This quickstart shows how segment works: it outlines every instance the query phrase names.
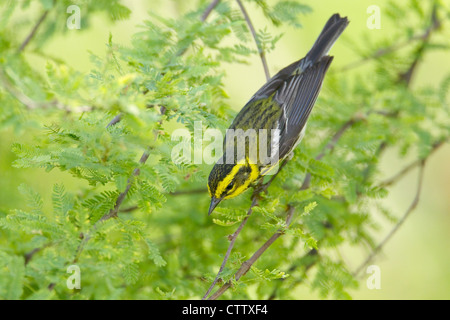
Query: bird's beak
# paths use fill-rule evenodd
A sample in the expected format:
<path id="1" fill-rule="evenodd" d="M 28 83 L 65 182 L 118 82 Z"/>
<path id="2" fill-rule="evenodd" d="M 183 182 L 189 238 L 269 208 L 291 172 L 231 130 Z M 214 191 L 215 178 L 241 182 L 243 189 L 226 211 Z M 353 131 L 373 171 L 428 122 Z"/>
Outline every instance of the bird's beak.
<path id="1" fill-rule="evenodd" d="M 209 209 L 208 215 L 210 215 L 218 204 L 221 202 L 222 198 L 219 198 L 213 197 L 212 196 L 211 201 Z"/>

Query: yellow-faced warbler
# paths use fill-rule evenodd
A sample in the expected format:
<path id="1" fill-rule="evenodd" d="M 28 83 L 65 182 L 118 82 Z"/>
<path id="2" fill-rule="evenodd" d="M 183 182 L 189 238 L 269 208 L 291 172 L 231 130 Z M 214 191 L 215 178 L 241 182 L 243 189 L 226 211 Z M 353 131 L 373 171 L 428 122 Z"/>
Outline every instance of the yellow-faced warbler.
<path id="1" fill-rule="evenodd" d="M 208 188 L 211 198 L 209 215 L 223 199 L 235 197 L 246 190 L 267 173 L 281 161 L 291 156 L 293 150 L 303 137 L 305 131 L 306 123 L 320 91 L 325 75 L 333 59 L 328 53 L 330 49 L 349 23 L 347 17 L 341 18 L 338 14 L 334 14 L 328 21 L 314 44 L 305 57 L 291 64 L 280 71 L 258 90 L 238 114 L 228 130 L 224 142 L 224 152 L 211 171 L 208 181 Z M 244 152 L 239 152 L 237 147 L 239 143 L 244 144 Z M 267 156 L 262 156 L 261 149 L 265 149 Z M 253 132 L 253 136 L 247 132 Z"/>

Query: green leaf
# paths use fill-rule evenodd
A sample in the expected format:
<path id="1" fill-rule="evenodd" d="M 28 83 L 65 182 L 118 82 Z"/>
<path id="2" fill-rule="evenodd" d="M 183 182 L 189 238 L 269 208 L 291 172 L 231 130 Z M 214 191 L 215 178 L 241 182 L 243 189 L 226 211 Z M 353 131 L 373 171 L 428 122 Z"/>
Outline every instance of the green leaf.
<path id="1" fill-rule="evenodd" d="M 316 201 L 312 202 L 309 203 L 309 204 L 304 207 L 303 215 L 309 215 L 312 210 L 318 206 L 316 205 L 318 205 Z"/>
<path id="2" fill-rule="evenodd" d="M 35 192 L 32 188 L 25 184 L 21 184 L 18 188 L 19 192 L 24 196 L 26 197 L 27 202 L 27 206 L 31 208 L 33 213 L 42 213 L 43 202 L 42 198 L 39 193 Z"/>
<path id="3" fill-rule="evenodd" d="M 154 262 L 156 266 L 160 267 L 164 267 L 166 264 L 166 262 L 162 257 L 158 248 L 152 241 L 147 238 L 145 240 L 146 244 L 147 242 L 148 250 L 148 257 Z"/>
<path id="4" fill-rule="evenodd" d="M 124 192 L 127 186 L 129 177 L 125 175 L 118 175 L 115 177 L 115 181 L 117 189 L 120 193 Z"/>
<path id="5" fill-rule="evenodd" d="M 220 226 L 226 227 L 234 225 L 240 221 L 237 220 L 233 220 L 235 221 L 229 220 L 225 220 L 225 221 L 218 219 L 215 218 L 211 221 L 216 224 Z"/>
<path id="6" fill-rule="evenodd" d="M 329 180 L 334 176 L 334 172 L 333 168 L 328 165 L 324 162 L 313 159 L 310 159 L 308 166 L 308 170 L 313 176 L 317 176 L 326 179 L 324 180 Z"/>
<path id="7" fill-rule="evenodd" d="M 302 25 L 299 18 L 300 14 L 306 14 L 312 11 L 311 7 L 308 6 L 295 1 L 278 1 L 275 5 L 269 13 L 268 11 L 268 16 L 277 27 L 285 23 L 286 23 L 298 28 L 302 27 Z"/>
<path id="8" fill-rule="evenodd" d="M 61 220 L 64 221 L 62 219 L 67 216 L 68 212 L 72 209 L 74 204 L 72 198 L 68 196 L 65 190 L 65 188 L 63 184 L 55 184 L 53 187 L 52 199 L 54 212 L 57 220 Z"/>
<path id="9" fill-rule="evenodd" d="M 7 266 L 8 274 L 7 282 L 6 286 L 6 297 L 4 297 L 8 300 L 17 300 L 21 298 L 23 292 L 23 288 L 25 279 L 25 267 L 24 258 L 19 256 L 10 256 L 10 258 Z"/>
<path id="10" fill-rule="evenodd" d="M 49 10 L 49 9 L 53 8 L 55 1 L 51 0 L 40 0 L 40 1 L 42 5 L 45 10 Z"/>
<path id="11" fill-rule="evenodd" d="M 134 263 L 129 263 L 124 266 L 122 270 L 122 274 L 124 278 L 127 285 L 132 285 L 136 283 L 139 279 L 140 273 L 138 264 Z"/>

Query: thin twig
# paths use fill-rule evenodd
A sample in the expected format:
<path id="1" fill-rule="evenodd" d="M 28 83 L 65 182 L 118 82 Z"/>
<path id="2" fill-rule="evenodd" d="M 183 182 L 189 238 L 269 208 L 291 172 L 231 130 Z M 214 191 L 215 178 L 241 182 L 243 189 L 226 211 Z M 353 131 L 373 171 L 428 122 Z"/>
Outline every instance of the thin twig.
<path id="1" fill-rule="evenodd" d="M 24 105 L 27 109 L 31 110 L 39 108 L 39 103 L 36 102 L 20 91 L 15 88 L 10 82 L 7 77 L 4 73 L 0 68 L 0 80 L 1 82 L 3 87 L 17 100 Z"/>
<path id="2" fill-rule="evenodd" d="M 315 160 L 321 160 L 327 153 L 332 151 L 335 147 L 345 132 L 351 128 L 354 125 L 366 119 L 371 114 L 376 114 L 387 117 L 396 117 L 398 114 L 398 112 L 389 112 L 381 110 L 371 110 L 364 114 L 357 112 L 353 117 L 348 120 L 340 127 L 329 141 L 323 148 L 319 154 L 315 158 Z M 300 189 L 301 190 L 308 189 L 310 185 L 311 175 L 310 173 L 307 173 Z M 380 147 L 382 151 L 386 146 L 382 143 Z"/>
<path id="3" fill-rule="evenodd" d="M 108 128 L 115 125 L 119 122 L 121 121 L 122 116 L 121 112 L 120 114 L 116 115 L 108 124 L 106 127 Z"/>
<path id="4" fill-rule="evenodd" d="M 209 5 L 204 12 L 201 17 L 201 20 L 202 22 L 206 21 L 206 20 L 214 8 L 219 4 L 220 0 L 213 0 Z"/>
<path id="5" fill-rule="evenodd" d="M 60 102 L 56 100 L 44 103 L 35 101 L 25 94 L 13 86 L 6 75 L 4 71 L 0 69 L 0 81 L 2 85 L 9 93 L 13 97 L 26 107 L 26 109 L 30 110 L 55 108 L 70 113 L 74 112 L 79 113 L 88 112 L 93 110 L 94 108 L 90 106 L 86 106 L 72 107 L 65 105 Z"/>
<path id="6" fill-rule="evenodd" d="M 379 49 L 372 54 L 359 60 L 350 63 L 338 69 L 337 72 L 341 72 L 350 70 L 359 67 L 372 60 L 374 60 L 383 56 L 399 50 L 416 41 L 423 39 L 424 34 L 416 35 L 403 42 L 399 42 L 387 47 Z"/>
<path id="7" fill-rule="evenodd" d="M 18 50 L 18 53 L 22 52 L 29 43 L 31 40 L 35 35 L 38 29 L 43 22 L 49 14 L 50 10 L 45 10 L 31 31 L 21 45 Z"/>
<path id="8" fill-rule="evenodd" d="M 353 273 L 355 277 L 361 272 L 366 265 L 372 261 L 372 260 L 397 231 L 400 227 L 414 210 L 418 205 L 422 189 L 424 172 L 425 165 L 426 159 L 422 159 L 420 163 L 419 171 L 417 188 L 415 196 L 412 202 L 402 217 L 388 234 L 378 245 L 377 247 L 373 249 L 372 253 L 367 257 Z"/>
<path id="9" fill-rule="evenodd" d="M 287 159 L 285 159 L 281 164 L 276 173 L 272 175 L 272 176 L 268 182 L 262 185 L 261 191 L 266 191 L 267 189 L 277 176 L 281 171 L 283 167 L 287 164 L 289 160 Z"/>
<path id="10" fill-rule="evenodd" d="M 306 259 L 310 260 L 312 256 L 313 258 L 314 256 L 314 260 L 306 264 L 301 265 L 304 267 L 303 274 L 306 275 L 307 271 L 315 265 L 317 261 L 320 257 L 317 250 L 316 249 L 312 249 L 297 260 L 301 262 Z M 286 278 L 281 278 L 276 283 L 276 284 L 267 300 L 274 300 L 276 297 L 277 291 L 280 285 L 285 279 Z M 288 268 L 287 273 L 291 274 L 298 266 L 299 265 L 293 264 Z M 294 285 L 297 285 L 304 281 L 305 277 L 297 277 L 294 282 Z"/>
<path id="11" fill-rule="evenodd" d="M 241 223 L 236 231 L 229 237 L 230 243 L 219 270 L 213 282 L 210 286 L 205 294 L 202 299 L 203 300 L 207 299 L 208 296 L 216 284 L 220 277 L 220 275 L 224 268 L 228 260 L 235 243 L 237 237 L 243 228 L 246 223 L 252 212 L 254 207 L 258 205 L 258 199 L 261 193 L 262 192 L 267 190 L 268 188 L 285 165 L 287 164 L 288 160 L 285 160 L 280 166 L 277 172 L 271 178 L 267 183 L 263 184 L 261 179 L 258 183 L 253 192 L 252 198 L 252 202 L 246 216 Z"/>
<path id="12" fill-rule="evenodd" d="M 417 159 L 405 167 L 397 173 L 390 178 L 389 178 L 385 180 L 379 184 L 379 187 L 386 187 L 391 185 L 395 183 L 399 180 L 405 175 L 418 166 L 422 164 L 422 159 Z M 441 147 L 441 146 L 448 140 L 444 139 L 433 144 L 432 148 L 430 152 L 427 156 L 427 158 Z"/>
<path id="13" fill-rule="evenodd" d="M 252 256 L 251 258 L 242 263 L 241 267 L 237 271 L 234 276 L 234 280 L 237 281 L 244 275 L 246 274 L 251 267 L 270 246 L 281 236 L 286 232 L 282 229 L 280 229 L 268 239 Z M 222 294 L 232 286 L 233 281 L 229 281 L 215 292 L 212 296 L 207 299 L 209 300 L 214 300 L 221 296 Z M 296 207 L 289 206 L 286 212 L 287 217 L 286 218 L 286 227 L 289 227 Z"/>
<path id="14" fill-rule="evenodd" d="M 229 237 L 230 243 L 219 270 L 213 282 L 210 286 L 205 294 L 202 299 L 203 300 L 207 299 L 208 296 L 216 284 L 220 277 L 220 275 L 225 267 L 235 243 L 236 239 L 248 220 L 248 219 L 252 213 L 253 209 L 253 207 L 257 205 L 258 201 L 257 198 L 257 194 L 252 195 L 252 203 L 249 208 L 246 216 L 241 223 L 235 232 L 230 236 Z"/>
<path id="15" fill-rule="evenodd" d="M 97 222 L 93 224 L 91 232 L 87 234 L 82 234 L 79 236 L 83 239 L 77 248 L 75 256 L 73 263 L 77 262 L 86 244 L 90 240 L 92 232 L 95 232 L 98 227 L 99 223 L 108 220 L 112 218 L 116 218 L 121 206 L 129 191 L 131 187 L 135 177 L 140 174 L 140 169 L 136 167 L 133 171 L 132 176 L 127 180 L 127 185 L 124 191 L 120 193 L 116 200 L 114 207 L 107 213 L 100 218 Z M 139 163 L 141 166 L 145 164 L 149 156 L 149 149 L 144 152 L 139 161 Z"/>
<path id="16" fill-rule="evenodd" d="M 121 209 L 118 211 L 121 213 L 129 213 L 134 211 L 140 208 L 136 205 L 132 206 L 127 208 Z"/>
<path id="17" fill-rule="evenodd" d="M 425 31 L 422 37 L 422 41 L 419 47 L 416 52 L 415 57 L 408 70 L 400 75 L 400 80 L 404 82 L 408 86 L 410 85 L 412 78 L 414 72 L 417 68 L 419 61 L 423 56 L 430 39 L 432 32 L 440 27 L 441 23 L 437 17 L 437 3 L 435 2 L 432 9 L 430 25 Z"/>
<path id="18" fill-rule="evenodd" d="M 326 155 L 327 151 L 332 151 L 335 147 L 338 142 L 345 132 L 353 126 L 356 122 L 360 121 L 364 118 L 360 116 L 354 116 L 343 124 L 324 147 L 320 153 L 315 157 L 315 160 L 320 160 Z M 305 190 L 309 188 L 311 179 L 311 174 L 308 172 L 305 176 L 304 180 L 300 188 L 300 190 Z"/>
<path id="19" fill-rule="evenodd" d="M 35 255 L 36 254 L 42 250 L 46 248 L 51 246 L 52 244 L 52 242 L 49 242 L 40 247 L 35 248 L 24 255 L 24 262 L 25 266 L 28 264 Z"/>
<path id="20" fill-rule="evenodd" d="M 383 48 L 379 49 L 375 52 L 369 56 L 363 58 L 354 62 L 352 62 L 339 69 L 338 71 L 347 71 L 359 67 L 364 64 L 370 61 L 399 50 L 403 48 L 416 41 L 427 42 L 432 31 L 433 31 L 439 28 L 441 24 L 436 15 L 436 3 L 433 8 L 432 16 L 432 24 L 423 32 L 419 34 L 415 35 L 411 37 L 405 41 L 401 42 L 397 42 L 390 46 Z"/>
<path id="21" fill-rule="evenodd" d="M 128 179 L 126 188 L 125 189 L 122 193 L 120 193 L 116 201 L 114 208 L 110 210 L 110 212 L 102 217 L 99 221 L 104 221 L 112 217 L 117 217 L 117 213 L 119 212 L 120 207 L 122 204 L 131 187 L 135 177 L 139 175 L 140 174 L 140 170 L 139 168 L 135 168 L 131 177 Z M 139 161 L 140 166 L 144 165 L 148 158 L 150 153 L 149 154 L 150 148 L 147 148 L 149 149 L 145 151 L 141 157 Z"/>
<path id="22" fill-rule="evenodd" d="M 269 70 L 265 56 L 265 53 L 261 46 L 260 42 L 259 42 L 257 34 L 244 6 L 240 0 L 236 0 L 243 14 L 247 24 L 255 41 L 261 60 L 264 70 L 267 82 L 270 78 L 270 75 Z"/>

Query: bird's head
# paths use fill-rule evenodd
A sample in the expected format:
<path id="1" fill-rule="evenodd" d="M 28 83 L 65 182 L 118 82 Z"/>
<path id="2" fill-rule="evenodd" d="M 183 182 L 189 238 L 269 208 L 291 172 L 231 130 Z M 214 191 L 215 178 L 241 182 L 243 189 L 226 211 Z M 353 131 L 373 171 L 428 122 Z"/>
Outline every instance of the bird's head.
<path id="1" fill-rule="evenodd" d="M 211 202 L 208 215 L 210 215 L 214 209 L 222 200 L 232 198 L 242 193 L 249 188 L 251 184 L 259 177 L 259 169 L 257 165 L 248 163 L 228 164 L 222 164 L 216 163 L 209 176 L 208 183 L 208 188 L 211 198 Z"/>

